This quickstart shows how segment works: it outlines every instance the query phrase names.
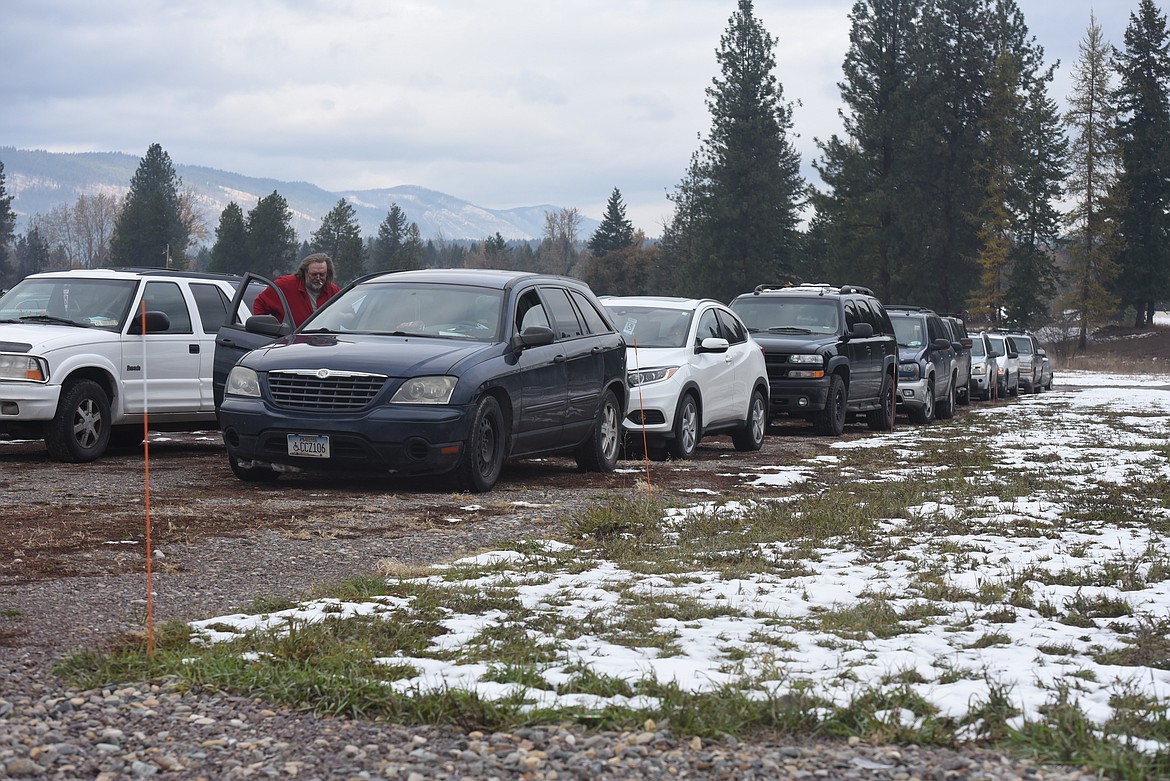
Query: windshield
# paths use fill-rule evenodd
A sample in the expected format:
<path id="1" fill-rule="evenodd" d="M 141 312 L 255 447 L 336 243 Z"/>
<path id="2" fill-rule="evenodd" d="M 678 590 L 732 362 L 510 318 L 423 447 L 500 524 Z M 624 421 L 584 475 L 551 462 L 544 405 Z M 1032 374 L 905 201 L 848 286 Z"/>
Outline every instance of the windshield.
<path id="1" fill-rule="evenodd" d="M 137 284 L 136 280 L 120 280 L 67 277 L 52 278 L 25 278 L 0 298 L 0 322 L 41 322 L 99 328 L 112 331 L 121 331 Z"/>
<path id="2" fill-rule="evenodd" d="M 839 317 L 837 303 L 833 300 L 805 299 L 783 299 L 772 297 L 754 296 L 735 301 L 731 308 L 737 313 L 752 332 L 823 334 L 835 334 L 839 332 Z"/>
<path id="3" fill-rule="evenodd" d="M 478 287 L 446 284 L 411 284 L 388 282 L 371 282 L 356 286 L 333 298 L 304 325 L 303 332 L 325 331 L 334 332 L 416 335 L 484 341 L 500 341 L 503 291 Z"/>
<path id="4" fill-rule="evenodd" d="M 626 335 L 628 344 L 641 348 L 678 348 L 686 346 L 693 311 L 665 308 L 624 306 L 603 301 L 619 331 Z"/>
<path id="5" fill-rule="evenodd" d="M 1031 342 L 1029 339 L 1016 337 L 1012 339 L 1013 345 L 1018 353 L 1022 356 L 1030 356 L 1033 352 L 1033 347 Z"/>
<path id="6" fill-rule="evenodd" d="M 897 340 L 898 345 L 904 347 L 920 347 L 925 344 L 925 324 L 922 319 L 915 317 L 903 317 L 893 316 L 891 320 Z"/>

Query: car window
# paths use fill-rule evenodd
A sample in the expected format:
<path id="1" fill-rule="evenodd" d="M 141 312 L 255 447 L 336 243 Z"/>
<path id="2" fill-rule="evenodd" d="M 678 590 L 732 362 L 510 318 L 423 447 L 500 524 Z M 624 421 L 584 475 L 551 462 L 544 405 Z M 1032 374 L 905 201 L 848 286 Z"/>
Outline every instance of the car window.
<path id="1" fill-rule="evenodd" d="M 877 320 L 877 324 L 875 324 L 875 333 L 888 334 L 894 333 L 893 325 L 887 311 L 881 303 L 875 299 L 870 301 L 871 307 Z"/>
<path id="2" fill-rule="evenodd" d="M 569 339 L 578 337 L 583 335 L 583 330 L 579 319 L 569 299 L 566 291 L 562 288 L 544 287 L 540 292 L 553 317 L 555 324 L 554 330 L 558 339 Z"/>
<path id="3" fill-rule="evenodd" d="M 587 297 L 578 291 L 569 290 L 569 293 L 579 312 L 584 321 L 587 332 L 593 334 L 613 333 L 611 327 L 606 323 L 605 319 Z"/>
<path id="4" fill-rule="evenodd" d="M 861 321 L 855 300 L 850 299 L 845 301 L 843 305 L 845 320 L 846 330 L 853 331 L 855 326 Z"/>
<path id="5" fill-rule="evenodd" d="M 877 321 L 877 319 L 868 302 L 864 299 L 856 299 L 854 303 L 857 309 L 858 317 L 858 321 L 870 324 L 873 329 L 875 334 L 880 332 L 880 325 Z"/>
<path id="6" fill-rule="evenodd" d="M 973 357 L 982 357 L 986 355 L 983 338 L 975 337 L 972 341 L 971 353 Z"/>
<path id="7" fill-rule="evenodd" d="M 541 299 L 535 290 L 531 290 L 524 293 L 520 298 L 517 305 L 516 323 L 519 331 L 523 331 L 529 327 L 538 326 L 551 328 L 550 322 Z"/>
<path id="8" fill-rule="evenodd" d="M 716 314 L 722 329 L 724 336 L 730 344 L 734 345 L 743 343 L 747 341 L 747 330 L 733 313 L 720 309 L 715 309 Z"/>
<path id="9" fill-rule="evenodd" d="M 701 344 L 702 340 L 708 338 L 723 338 L 719 323 L 714 310 L 708 309 L 702 313 L 699 319 L 696 331 L 696 345 Z"/>
<path id="10" fill-rule="evenodd" d="M 925 343 L 926 333 L 922 319 L 918 317 L 897 317 L 891 318 L 898 346 L 911 347 L 920 347 Z"/>
<path id="11" fill-rule="evenodd" d="M 155 282 L 147 282 L 144 297 L 146 311 L 160 311 L 166 314 L 170 322 L 169 328 L 160 333 L 175 333 L 188 334 L 193 333 L 191 317 L 187 304 L 178 285 L 172 282 Z"/>
<path id="12" fill-rule="evenodd" d="M 220 327 L 227 321 L 228 309 L 230 305 L 230 300 L 219 286 L 211 284 L 191 283 L 190 288 L 195 301 L 204 333 L 212 334 L 217 333 Z"/>
<path id="13" fill-rule="evenodd" d="M 1033 346 L 1030 339 L 1023 337 L 1011 337 L 1015 350 L 1022 355 L 1031 355 L 1033 352 Z"/>

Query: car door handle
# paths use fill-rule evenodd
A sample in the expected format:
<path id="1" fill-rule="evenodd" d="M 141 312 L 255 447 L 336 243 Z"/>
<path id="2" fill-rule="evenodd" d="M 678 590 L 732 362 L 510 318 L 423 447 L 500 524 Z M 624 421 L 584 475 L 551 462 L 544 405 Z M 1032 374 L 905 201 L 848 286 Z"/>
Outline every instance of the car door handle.
<path id="1" fill-rule="evenodd" d="M 234 341 L 229 338 L 221 338 L 217 340 L 217 344 L 222 346 L 229 347 L 234 346 Z"/>
<path id="2" fill-rule="evenodd" d="M 591 354 L 595 355 L 600 353 L 604 351 L 604 348 L 600 346 L 596 346 L 591 349 Z"/>
<path id="3" fill-rule="evenodd" d="M 556 363 L 562 363 L 566 361 L 567 357 L 561 354 L 554 357 L 553 362 Z"/>

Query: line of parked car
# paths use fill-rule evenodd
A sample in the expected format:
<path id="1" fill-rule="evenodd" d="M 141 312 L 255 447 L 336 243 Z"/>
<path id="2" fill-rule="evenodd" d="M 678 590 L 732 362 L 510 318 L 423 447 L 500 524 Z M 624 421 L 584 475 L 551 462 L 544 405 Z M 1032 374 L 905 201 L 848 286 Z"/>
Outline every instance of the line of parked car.
<path id="1" fill-rule="evenodd" d="M 884 306 L 867 288 L 823 285 L 762 286 L 729 302 L 647 296 L 597 298 L 585 283 L 570 278 L 513 271 L 438 269 L 368 275 L 350 284 L 298 328 L 268 315 L 252 316 L 251 302 L 271 281 L 251 273 L 242 278 L 151 269 L 53 271 L 27 277 L 0 298 L 0 434 L 43 438 L 54 460 L 90 462 L 112 448 L 140 446 L 144 429 L 185 430 L 219 427 L 233 474 L 245 481 L 269 481 L 298 470 L 450 475 L 461 488 L 490 491 L 507 459 L 570 452 L 583 469 L 612 471 L 624 449 L 659 458 L 689 459 L 704 436 L 729 435 L 738 451 L 759 450 L 771 421 L 790 415 L 807 419 L 826 435 L 840 435 L 849 419 L 862 419 L 874 430 L 890 429 L 899 410 L 919 424 L 953 416 L 958 404 L 1052 386 L 1052 371 L 1042 348 L 1031 334 L 990 331 L 969 336 L 962 319 L 911 306 Z"/>

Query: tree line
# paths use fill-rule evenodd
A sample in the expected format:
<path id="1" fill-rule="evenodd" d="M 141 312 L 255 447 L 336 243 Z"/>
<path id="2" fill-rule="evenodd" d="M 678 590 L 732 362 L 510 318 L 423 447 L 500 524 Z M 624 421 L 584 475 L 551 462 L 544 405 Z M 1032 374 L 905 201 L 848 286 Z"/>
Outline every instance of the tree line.
<path id="1" fill-rule="evenodd" d="M 516 268 L 579 276 L 603 294 L 657 293 L 728 299 L 761 283 L 808 281 L 869 285 L 887 303 L 914 303 L 988 323 L 1034 327 L 1057 318 L 1079 326 L 1082 342 L 1093 325 L 1121 317 L 1142 328 L 1170 295 L 1170 49 L 1166 17 L 1151 0 L 1138 0 L 1119 49 L 1106 42 L 1094 17 L 1089 18 L 1063 114 L 1050 93 L 1058 63 L 1047 63 L 1015 0 L 856 0 L 849 13 L 850 41 L 839 85 L 843 133 L 817 140 L 819 187 L 803 180 L 794 143 L 793 108 L 775 74 L 777 40 L 757 17 L 751 0 L 738 0 L 715 54 L 718 73 L 705 93 L 712 123 L 669 198 L 674 212 L 656 242 L 629 223 L 620 190 L 614 187 L 598 231 L 583 240 L 576 208 L 547 213 L 543 237 L 538 242 L 506 242 L 499 234 L 466 243 L 423 238 L 398 205 L 391 206 L 376 235 L 362 238 L 352 206 L 341 199 L 307 240 L 298 243 L 287 202 L 275 191 L 248 210 L 233 202 L 222 212 L 213 237 L 159 144 L 149 147 L 123 201 L 99 195 L 30 220 L 29 232 L 17 238 L 0 162 L 0 274 L 7 281 L 46 265 L 180 265 L 230 273 L 284 273 L 309 251 L 331 254 L 342 281 L 370 271 L 440 266 Z"/>

